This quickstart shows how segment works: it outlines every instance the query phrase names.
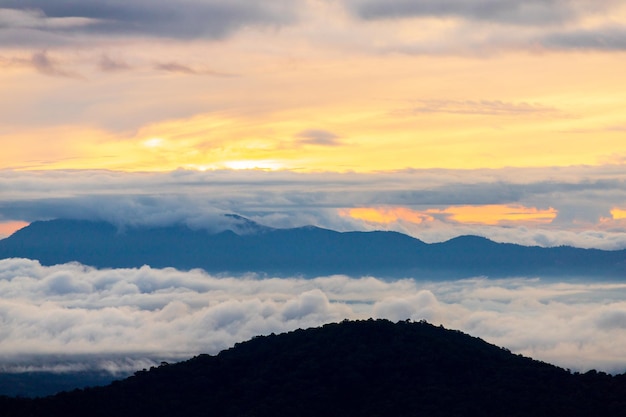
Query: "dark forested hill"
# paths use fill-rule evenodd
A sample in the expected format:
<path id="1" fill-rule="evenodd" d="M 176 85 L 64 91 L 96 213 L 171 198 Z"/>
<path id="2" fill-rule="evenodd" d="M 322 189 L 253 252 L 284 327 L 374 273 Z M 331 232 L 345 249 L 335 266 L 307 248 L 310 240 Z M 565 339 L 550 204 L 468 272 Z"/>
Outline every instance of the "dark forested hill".
<path id="1" fill-rule="evenodd" d="M 262 226 L 242 218 L 237 218 L 244 233 L 227 230 L 219 233 L 210 233 L 204 230 L 192 230 L 185 226 L 176 226 L 153 228 L 132 226 L 120 231 L 109 223 L 66 220 L 35 222 L 0 242 L 0 258 L 19 257 L 35 259 L 46 265 L 76 261 L 96 267 L 139 267 L 143 265 L 184 269 L 202 268 L 211 273 L 235 273 L 256 272 L 279 276 L 300 275 L 307 277 L 331 274 L 345 274 L 354 276 L 371 275 L 382 277 L 422 277 L 430 279 L 460 278 L 479 275 L 501 277 L 531 275 L 540 276 L 626 278 L 626 250 L 607 251 L 567 247 L 545 248 L 496 243 L 480 237 L 466 236 L 435 244 L 427 244 L 417 239 L 395 232 L 339 232 L 310 226 L 292 229 L 275 229 Z"/>
<path id="2" fill-rule="evenodd" d="M 178 364 L 166 364 L 105 387 L 80 390 L 36 400 L 0 398 L 2 416 L 175 416 L 300 416 L 473 416 L 622 416 L 626 407 L 626 375 L 612 376 L 600 373 L 573 374 L 551 365 L 519 356 L 470 336 L 422 322 L 418 323 L 367 320 L 326 325 L 320 328 L 300 330 L 285 334 L 257 337 L 214 356 L 202 355 Z"/>

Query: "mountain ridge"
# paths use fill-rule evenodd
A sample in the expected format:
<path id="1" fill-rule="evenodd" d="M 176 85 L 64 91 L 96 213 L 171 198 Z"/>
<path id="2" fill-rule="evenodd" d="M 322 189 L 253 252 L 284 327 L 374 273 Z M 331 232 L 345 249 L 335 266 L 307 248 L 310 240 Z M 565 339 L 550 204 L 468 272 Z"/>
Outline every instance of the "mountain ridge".
<path id="1" fill-rule="evenodd" d="M 276 276 L 299 276 L 308 277 L 337 274 L 356 276 L 371 275 L 386 278 L 452 279 L 485 276 L 494 278 L 520 276 L 626 278 L 626 250 L 610 251 L 563 246 L 548 248 L 494 242 L 486 238 L 470 235 L 457 237 L 445 242 L 429 244 L 413 237 L 396 232 L 381 231 L 361 232 L 342 232 L 311 226 L 288 229 L 278 229 L 264 226 L 234 214 L 235 229 L 212 233 L 205 230 L 195 230 L 183 225 L 156 227 L 128 226 L 120 230 L 110 223 L 63 219 L 35 222 L 0 241 L 0 259 L 18 257 L 36 259 L 46 266 L 74 261 L 101 268 L 153 266 L 157 268 L 172 267 L 184 270 L 201 268 L 210 273 L 239 274 L 251 272 Z"/>

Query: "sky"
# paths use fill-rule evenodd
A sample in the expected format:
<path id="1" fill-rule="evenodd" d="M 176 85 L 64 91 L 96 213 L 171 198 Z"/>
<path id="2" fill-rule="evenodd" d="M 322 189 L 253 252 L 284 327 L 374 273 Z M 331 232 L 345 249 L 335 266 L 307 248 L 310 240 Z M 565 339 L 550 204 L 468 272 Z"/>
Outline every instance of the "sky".
<path id="1" fill-rule="evenodd" d="M 535 0 L 523 2 L 504 0 L 398 0 L 271 0 L 263 2 L 210 0 L 147 1 L 0 0 L 0 193 L 0 236 L 4 237 L 33 221 L 68 215 L 109 219 L 132 209 L 134 221 L 147 215 L 143 211 L 177 211 L 177 222 L 196 223 L 205 211 L 235 212 L 276 227 L 310 224 L 342 230 L 397 230 L 427 241 L 439 241 L 462 234 L 479 234 L 495 240 L 546 246 L 563 244 L 611 249 L 626 248 L 625 139 L 623 74 L 626 69 L 626 4 L 618 0 Z"/>
<path id="2" fill-rule="evenodd" d="M 525 245 L 626 249 L 626 4 L 622 0 L 268 0 L 259 3 L 246 0 L 0 0 L 0 239 L 38 219 L 69 218 L 110 221 L 118 226 L 183 224 L 212 231 L 224 226 L 222 214 L 235 213 L 272 227 L 320 226 L 337 230 L 396 230 L 432 243 L 468 233 Z M 509 292 L 511 299 L 469 302 L 450 299 L 438 288 L 414 287 L 414 293 L 457 313 L 428 317 L 506 342 L 521 352 L 549 352 L 543 357 L 559 359 L 553 340 L 535 344 L 536 328 L 525 344 L 511 337 L 538 314 L 562 330 L 563 356 L 579 358 L 586 347 L 577 343 L 573 332 L 592 322 L 599 332 L 583 334 L 596 339 L 584 364 L 612 356 L 622 327 L 602 324 L 625 317 L 622 304 L 612 311 L 601 309 L 606 287 L 553 288 L 534 277 L 520 277 L 527 284 L 493 284 L 500 294 Z M 38 289 L 11 307 L 32 309 L 21 318 L 34 321 L 51 308 L 72 322 L 70 307 L 86 293 L 96 303 L 93 312 L 96 322 L 109 313 L 117 315 L 124 330 L 156 320 L 155 312 L 180 309 L 189 321 L 211 304 L 185 307 L 173 294 L 154 311 L 126 304 L 106 306 L 106 291 L 87 279 L 87 287 L 60 294 L 58 304 L 44 302 L 51 289 Z M 273 300 L 262 288 L 252 304 L 260 309 L 268 303 L 281 318 L 290 301 L 328 307 L 315 320 L 237 328 L 237 339 L 264 329 L 279 329 L 363 314 L 325 290 L 311 287 L 306 300 L 296 295 L 297 279 L 283 300 Z M 381 284 L 380 300 L 368 295 L 370 312 L 383 311 L 397 284 Z M 506 330 L 499 337 L 493 320 L 482 326 L 461 319 L 470 311 L 498 321 Z M 73 265 L 65 275 L 69 281 L 98 273 Z M 11 335 L 17 346 L 26 339 L 37 345 L 42 327 L 34 326 L 32 335 Z M 487 283 L 458 282 L 458 291 L 483 291 Z M 40 267 L 37 275 L 26 274 L 23 279 L 44 281 L 56 272 Z M 13 275 L 0 282 L 12 294 L 23 280 Z M 537 293 L 525 299 L 524 285 L 539 285 Z M 52 339 L 76 340 L 62 331 Z M 588 303 L 580 314 L 566 309 Z M 233 335 L 217 339 L 222 343 L 236 339 Z M 119 277 L 140 272 L 120 270 Z M 240 308 L 248 304 L 233 295 Z M 149 270 L 155 276 L 172 272 Z M 400 317 L 390 308 L 389 317 Z"/>

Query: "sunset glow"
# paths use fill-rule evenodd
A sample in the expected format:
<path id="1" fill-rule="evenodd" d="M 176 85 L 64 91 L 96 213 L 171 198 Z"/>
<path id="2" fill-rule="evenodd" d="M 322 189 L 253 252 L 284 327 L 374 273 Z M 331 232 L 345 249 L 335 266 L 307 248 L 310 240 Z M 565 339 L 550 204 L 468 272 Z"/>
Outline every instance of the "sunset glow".
<path id="1" fill-rule="evenodd" d="M 342 229 L 383 226 L 437 241 L 459 233 L 476 233 L 506 240 L 537 239 L 546 244 L 569 243 L 615 247 L 626 245 L 623 229 L 626 151 L 623 84 L 626 25 L 626 3 L 584 0 L 569 2 L 508 3 L 506 15 L 492 1 L 452 0 L 441 10 L 423 2 L 276 0 L 254 4 L 219 0 L 181 1 L 180 7 L 160 0 L 148 4 L 110 3 L 105 14 L 97 1 L 68 7 L 78 0 L 31 0 L 0 5 L 0 144 L 0 171 L 6 175 L 3 191 L 4 218 L 24 222 L 66 215 L 128 222 L 113 212 L 135 216 L 135 222 L 174 218 L 179 222 L 203 223 L 206 211 L 232 212 L 254 216 L 276 227 L 309 224 Z M 173 206 L 178 205 L 194 200 L 194 209 Z M 142 189 L 125 186 L 146 180 Z M 82 183 L 94 177 L 105 184 Z M 68 208 L 65 198 L 83 208 Z M 188 184 L 212 190 L 187 189 Z M 48 185 L 47 178 L 60 178 Z"/>
<path id="2" fill-rule="evenodd" d="M 0 222 L 0 238 L 8 236 L 12 234 L 16 231 L 25 227 L 28 226 L 29 223 L 21 221 L 11 221 L 7 222 Z"/>
<path id="3" fill-rule="evenodd" d="M 626 246 L 626 0 L 128 0 L 0 0 L 0 324 L 0 370 L 87 360 L 94 371 L 119 366 L 132 371 L 163 361 L 217 351 L 252 337 L 354 319 L 424 320 L 466 331 L 518 353 L 556 362 L 570 369 L 626 370 L 626 285 L 623 281 Z M 184 262 L 173 263 L 175 251 Z"/>
<path id="4" fill-rule="evenodd" d="M 616 220 L 626 219 L 626 209 L 615 208 L 611 210 L 611 214 L 613 219 Z"/>
<path id="5" fill-rule="evenodd" d="M 59 46 L 16 44 L 0 50 L 0 78 L 4 87 L 0 100 L 1 168 L 40 169 L 110 169 L 128 171 L 169 171 L 183 167 L 240 167 L 240 161 L 281 161 L 261 168 L 312 171 L 366 172 L 412 168 L 438 168 L 457 169 L 586 165 L 622 162 L 626 152 L 623 115 L 626 99 L 619 88 L 626 66 L 622 51 L 604 47 L 586 49 L 554 44 L 553 35 L 562 25 L 519 29 L 513 37 L 503 21 L 488 28 L 468 15 L 467 21 L 425 14 L 389 19 L 385 13 L 373 20 L 362 18 L 357 6 L 342 2 L 299 1 L 299 18 L 275 31 L 260 29 L 235 30 L 231 35 L 186 42 L 173 35 L 171 41 L 155 43 L 140 37 L 124 43 L 96 34 L 98 49 L 74 55 L 72 30 L 87 36 L 80 25 L 55 32 Z M 599 32 L 594 39 L 602 39 L 603 13 L 593 13 L 570 23 L 586 30 Z M 611 7 L 611 23 L 626 22 L 626 7 Z M 581 11 L 563 6 L 563 14 L 575 16 Z M 35 24 L 31 14 L 22 25 Z M 10 24 L 0 34 L 12 33 Z"/>
<path id="6" fill-rule="evenodd" d="M 419 211 L 401 207 L 397 208 L 364 208 L 344 209 L 340 210 L 341 215 L 363 220 L 368 222 L 385 224 L 402 221 L 419 224 L 425 221 L 434 221 L 436 217 L 443 217 L 459 223 L 491 225 L 514 223 L 549 223 L 557 217 L 557 211 L 551 208 L 544 210 L 528 207 L 509 205 L 486 205 L 482 206 L 454 206 L 443 209 L 430 209 Z"/>
<path id="7" fill-rule="evenodd" d="M 353 218 L 375 223 L 387 224 L 401 220 L 419 224 L 425 221 L 433 220 L 433 218 L 425 213 L 401 207 L 396 208 L 364 208 L 344 209 L 340 211 L 341 215 L 348 216 Z"/>
<path id="8" fill-rule="evenodd" d="M 485 206 L 460 206 L 450 207 L 439 212 L 450 216 L 451 219 L 460 223 L 470 223 L 490 225 L 502 224 L 519 222 L 522 223 L 550 223 L 557 217 L 557 211 L 552 208 L 543 210 L 530 207 L 503 205 L 487 205 Z"/>

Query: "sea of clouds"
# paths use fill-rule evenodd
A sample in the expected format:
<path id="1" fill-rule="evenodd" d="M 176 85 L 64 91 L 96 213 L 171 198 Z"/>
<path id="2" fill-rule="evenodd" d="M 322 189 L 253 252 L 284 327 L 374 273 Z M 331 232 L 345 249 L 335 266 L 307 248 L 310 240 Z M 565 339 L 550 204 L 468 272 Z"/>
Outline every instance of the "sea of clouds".
<path id="1" fill-rule="evenodd" d="M 316 326 L 345 319 L 384 318 L 392 320 L 422 320 L 460 330 L 521 354 L 577 371 L 593 369 L 620 373 L 626 371 L 626 357 L 622 354 L 626 340 L 626 283 L 580 282 L 551 282 L 536 278 L 490 280 L 485 278 L 440 282 L 408 280 L 385 281 L 372 277 L 353 278 L 344 276 L 321 277 L 314 279 L 210 276 L 202 270 L 180 271 L 171 268 L 97 269 L 74 263 L 46 267 L 27 259 L 0 259 L 0 371 L 16 372 L 39 370 L 61 372 L 102 369 L 112 372 L 130 372 L 167 360 L 183 360 L 200 353 L 215 353 L 254 336 Z"/>

